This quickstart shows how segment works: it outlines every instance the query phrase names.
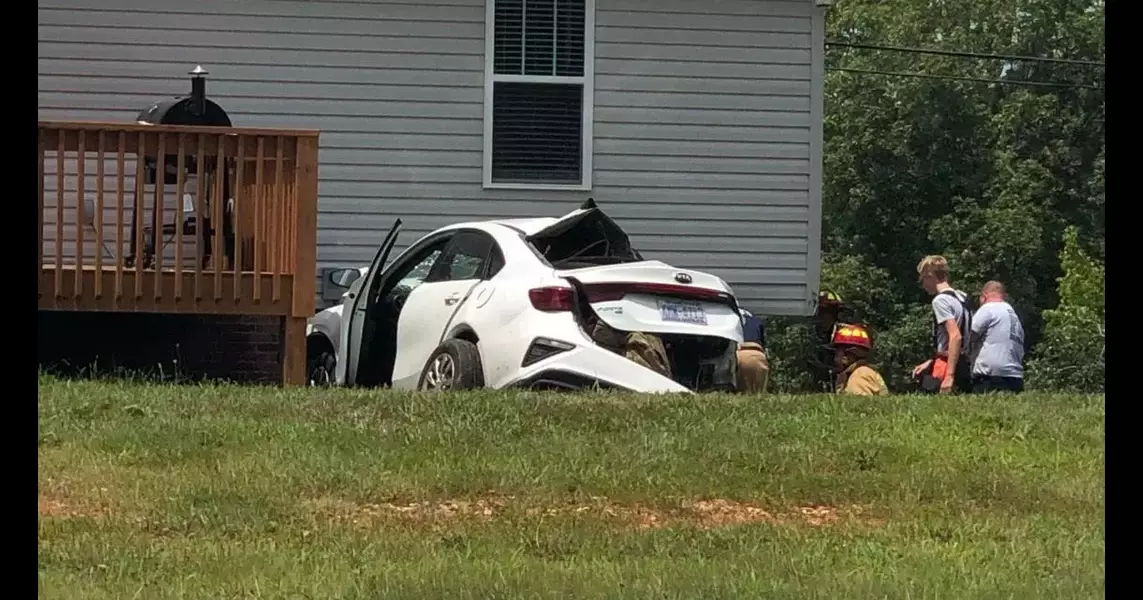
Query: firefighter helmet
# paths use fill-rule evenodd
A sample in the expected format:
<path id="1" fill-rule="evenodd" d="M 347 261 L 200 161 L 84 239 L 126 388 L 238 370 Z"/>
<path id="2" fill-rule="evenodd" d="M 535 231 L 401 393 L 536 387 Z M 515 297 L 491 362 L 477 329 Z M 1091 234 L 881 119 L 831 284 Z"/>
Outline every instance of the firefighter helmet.
<path id="1" fill-rule="evenodd" d="M 833 336 L 832 343 L 837 346 L 855 346 L 867 349 L 871 349 L 872 345 L 871 338 L 867 329 L 860 325 L 856 324 L 842 324 L 837 327 Z"/>
<path id="2" fill-rule="evenodd" d="M 842 298 L 837 294 L 828 290 L 822 290 L 818 296 L 817 313 L 827 312 L 836 315 L 837 312 L 841 310 L 842 304 Z"/>

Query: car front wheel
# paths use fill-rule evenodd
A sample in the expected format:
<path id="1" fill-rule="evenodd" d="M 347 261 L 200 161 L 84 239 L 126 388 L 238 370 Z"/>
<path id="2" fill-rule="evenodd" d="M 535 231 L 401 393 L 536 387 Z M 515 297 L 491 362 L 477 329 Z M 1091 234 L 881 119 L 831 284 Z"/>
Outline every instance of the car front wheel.
<path id="1" fill-rule="evenodd" d="M 460 339 L 450 339 L 441 344 L 432 354 L 423 369 L 418 388 L 420 390 L 438 390 L 442 391 L 480 388 L 484 386 L 482 367 L 477 345 L 469 341 Z"/>

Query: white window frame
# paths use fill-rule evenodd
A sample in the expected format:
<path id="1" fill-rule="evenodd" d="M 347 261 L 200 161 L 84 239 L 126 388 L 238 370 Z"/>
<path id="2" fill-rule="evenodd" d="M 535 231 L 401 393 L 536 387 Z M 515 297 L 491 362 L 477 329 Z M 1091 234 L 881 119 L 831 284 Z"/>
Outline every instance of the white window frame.
<path id="1" fill-rule="evenodd" d="M 495 18 L 496 0 L 486 0 L 486 39 L 484 63 L 483 189 L 511 189 L 588 191 L 592 189 L 594 84 L 595 0 L 585 0 L 584 30 L 584 72 L 582 77 L 511 75 L 495 74 Z M 562 184 L 535 182 L 492 182 L 494 86 L 495 82 L 516 83 L 557 83 L 582 85 L 583 91 L 581 130 L 582 139 L 581 182 L 577 184 L 566 183 Z"/>

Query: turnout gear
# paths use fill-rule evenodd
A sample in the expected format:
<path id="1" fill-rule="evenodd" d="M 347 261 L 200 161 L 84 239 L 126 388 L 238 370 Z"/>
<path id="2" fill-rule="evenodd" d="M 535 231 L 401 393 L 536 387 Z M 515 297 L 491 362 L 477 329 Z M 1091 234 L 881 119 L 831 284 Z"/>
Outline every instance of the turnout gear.
<path id="1" fill-rule="evenodd" d="M 839 371 L 834 383 L 834 388 L 837 393 L 846 393 L 860 395 L 885 395 L 889 392 L 882 376 L 867 363 L 868 354 L 872 347 L 872 340 L 867 329 L 861 325 L 844 323 L 838 325 L 831 341 L 834 348 L 835 358 L 835 365 Z"/>
<path id="2" fill-rule="evenodd" d="M 837 331 L 845 309 L 841 296 L 833 291 L 824 289 L 818 293 L 818 302 L 814 320 L 815 336 L 818 340 L 816 350 L 813 357 L 809 361 L 809 367 L 814 376 L 814 380 L 823 391 L 832 391 L 837 374 L 835 369 L 833 337 Z"/>
<path id="3" fill-rule="evenodd" d="M 881 375 L 876 371 L 862 362 L 858 362 L 851 365 L 839 375 L 835 387 L 837 393 L 844 393 L 858 395 L 888 395 L 887 387 Z"/>

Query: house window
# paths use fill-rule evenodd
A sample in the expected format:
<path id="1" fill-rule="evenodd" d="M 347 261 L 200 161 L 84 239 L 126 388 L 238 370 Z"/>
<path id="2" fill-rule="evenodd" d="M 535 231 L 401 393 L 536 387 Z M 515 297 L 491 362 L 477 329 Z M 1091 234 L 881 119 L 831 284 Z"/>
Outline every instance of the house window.
<path id="1" fill-rule="evenodd" d="M 484 186 L 489 187 L 515 187 L 534 188 L 555 187 L 590 188 L 593 38 L 595 0 L 488 0 L 485 87 L 485 109 Z"/>

